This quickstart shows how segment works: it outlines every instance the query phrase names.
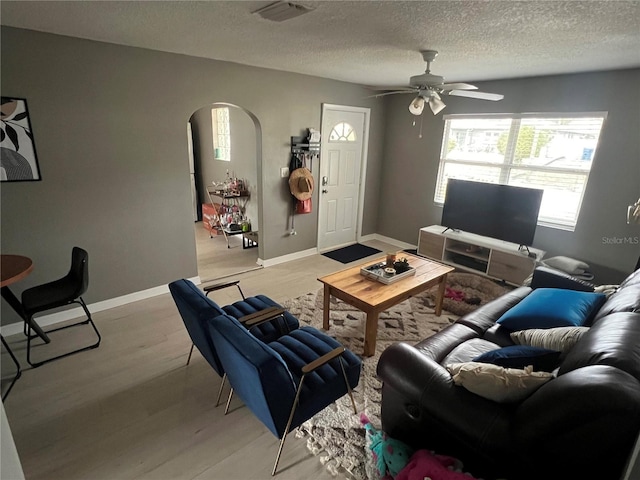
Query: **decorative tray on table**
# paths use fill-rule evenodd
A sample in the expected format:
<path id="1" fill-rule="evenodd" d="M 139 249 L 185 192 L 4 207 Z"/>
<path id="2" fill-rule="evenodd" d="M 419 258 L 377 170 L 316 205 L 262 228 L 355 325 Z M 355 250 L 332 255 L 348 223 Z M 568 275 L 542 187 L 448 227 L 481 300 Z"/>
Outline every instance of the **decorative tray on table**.
<path id="1" fill-rule="evenodd" d="M 390 284 L 405 278 L 415 275 L 416 269 L 413 267 L 408 267 L 409 269 L 400 273 L 393 269 L 394 273 L 388 272 L 390 273 L 385 272 L 386 262 L 381 262 L 361 268 L 360 273 L 364 276 L 378 281 L 384 284 Z"/>

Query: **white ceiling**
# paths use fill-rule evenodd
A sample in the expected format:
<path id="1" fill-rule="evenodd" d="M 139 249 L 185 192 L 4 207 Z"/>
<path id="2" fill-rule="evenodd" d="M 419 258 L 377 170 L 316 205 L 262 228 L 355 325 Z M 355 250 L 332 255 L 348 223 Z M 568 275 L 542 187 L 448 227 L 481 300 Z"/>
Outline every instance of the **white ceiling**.
<path id="1" fill-rule="evenodd" d="M 406 86 L 410 76 L 422 73 L 426 67 L 418 50 L 435 49 L 441 53 L 432 66 L 432 73 L 444 76 L 446 81 L 472 81 L 640 67 L 640 1 L 337 1 L 299 1 L 316 9 L 310 13 L 284 22 L 268 21 L 251 12 L 272 2 L 262 1 L 16 1 L 1 0 L 0 24 L 83 38 L 312 75 L 368 85 Z"/>

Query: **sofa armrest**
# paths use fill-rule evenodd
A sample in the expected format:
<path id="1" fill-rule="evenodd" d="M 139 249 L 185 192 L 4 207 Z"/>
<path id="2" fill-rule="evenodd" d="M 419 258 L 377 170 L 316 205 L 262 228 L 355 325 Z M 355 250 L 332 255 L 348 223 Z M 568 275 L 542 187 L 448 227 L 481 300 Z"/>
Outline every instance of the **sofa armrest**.
<path id="1" fill-rule="evenodd" d="M 377 375 L 386 384 L 403 393 L 405 397 L 418 404 L 426 386 L 435 383 L 445 389 L 453 385 L 453 381 L 449 372 L 432 359 L 423 354 L 415 348 L 405 343 L 396 343 L 384 350 L 377 365 Z"/>
<path id="2" fill-rule="evenodd" d="M 377 366 L 377 374 L 384 383 L 402 395 L 406 404 L 412 404 L 424 411 L 437 422 L 447 426 L 453 435 L 458 433 L 461 438 L 490 438 L 489 431 L 495 428 L 505 428 L 507 408 L 500 404 L 483 398 L 467 390 L 463 387 L 455 385 L 449 372 L 441 365 L 406 343 L 395 343 L 383 352 Z"/>
<path id="3" fill-rule="evenodd" d="M 530 287 L 534 289 L 539 288 L 558 288 L 590 292 L 594 291 L 595 286 L 588 282 L 579 279 L 559 270 L 553 268 L 542 266 L 535 267 Z"/>

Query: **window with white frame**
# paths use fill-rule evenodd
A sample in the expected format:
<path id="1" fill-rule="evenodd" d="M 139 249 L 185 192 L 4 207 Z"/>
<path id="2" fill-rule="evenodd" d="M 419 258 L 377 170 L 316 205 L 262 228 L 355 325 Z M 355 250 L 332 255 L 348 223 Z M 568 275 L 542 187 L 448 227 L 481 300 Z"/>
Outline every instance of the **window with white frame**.
<path id="1" fill-rule="evenodd" d="M 594 160 L 599 137 L 606 112 L 572 114 L 466 115 L 446 115 L 439 170 L 434 200 L 438 204 L 444 204 L 447 180 L 451 178 L 543 189 L 544 193 L 537 224 L 574 231 L 592 164 Z"/>
<path id="2" fill-rule="evenodd" d="M 344 122 L 340 122 L 333 127 L 330 133 L 329 137 L 329 141 L 350 142 L 356 142 L 357 140 L 355 132 L 353 127 L 348 123 Z"/>
<path id="3" fill-rule="evenodd" d="M 212 108 L 212 129 L 213 137 L 214 159 L 225 161 L 230 161 L 230 153 L 231 147 L 229 111 L 229 108 L 225 107 Z"/>

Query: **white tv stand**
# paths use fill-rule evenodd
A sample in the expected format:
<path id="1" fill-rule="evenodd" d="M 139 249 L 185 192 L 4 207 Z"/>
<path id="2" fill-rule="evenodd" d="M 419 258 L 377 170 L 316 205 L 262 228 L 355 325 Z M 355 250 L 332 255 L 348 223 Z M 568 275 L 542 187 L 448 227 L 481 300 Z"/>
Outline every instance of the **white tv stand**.
<path id="1" fill-rule="evenodd" d="M 546 252 L 538 249 L 531 248 L 520 251 L 517 244 L 461 231 L 449 230 L 439 224 L 420 229 L 419 234 L 417 254 L 454 266 L 461 269 L 481 274 L 516 285 L 521 285 L 526 278 L 532 273 L 537 261 L 541 260 Z"/>

